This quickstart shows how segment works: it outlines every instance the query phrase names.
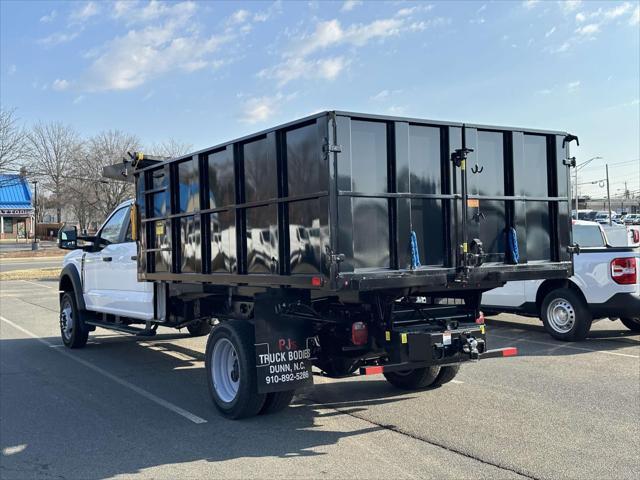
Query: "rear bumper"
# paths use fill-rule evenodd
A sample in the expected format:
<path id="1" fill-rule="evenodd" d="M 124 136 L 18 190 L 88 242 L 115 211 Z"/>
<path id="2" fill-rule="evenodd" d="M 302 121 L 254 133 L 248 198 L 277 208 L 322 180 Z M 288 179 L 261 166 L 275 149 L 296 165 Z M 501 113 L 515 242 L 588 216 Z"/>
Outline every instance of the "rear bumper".
<path id="1" fill-rule="evenodd" d="M 594 304 L 589 304 L 589 308 L 594 318 L 613 317 L 617 318 L 622 317 L 633 317 L 640 316 L 640 295 L 632 293 L 617 293 L 604 303 Z"/>
<path id="2" fill-rule="evenodd" d="M 401 371 L 412 369 L 428 367 L 433 365 L 432 363 L 422 362 L 405 362 L 405 363 L 382 365 L 383 366 L 375 366 L 361 367 L 358 372 L 362 375 L 367 375 L 382 374 L 386 372 Z M 518 352 L 517 348 L 513 347 L 508 347 L 504 348 L 485 351 L 486 352 L 479 354 L 479 359 L 498 358 L 514 356 L 517 356 Z"/>

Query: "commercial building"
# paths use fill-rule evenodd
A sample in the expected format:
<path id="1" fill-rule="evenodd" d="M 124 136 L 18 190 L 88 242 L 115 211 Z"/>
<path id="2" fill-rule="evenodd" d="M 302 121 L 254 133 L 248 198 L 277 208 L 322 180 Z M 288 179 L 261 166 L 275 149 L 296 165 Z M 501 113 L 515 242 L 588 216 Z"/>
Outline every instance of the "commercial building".
<path id="1" fill-rule="evenodd" d="M 34 212 L 34 208 L 32 204 L 32 196 L 27 179 L 19 175 L 0 174 L 0 239 L 25 239 L 33 236 Z"/>

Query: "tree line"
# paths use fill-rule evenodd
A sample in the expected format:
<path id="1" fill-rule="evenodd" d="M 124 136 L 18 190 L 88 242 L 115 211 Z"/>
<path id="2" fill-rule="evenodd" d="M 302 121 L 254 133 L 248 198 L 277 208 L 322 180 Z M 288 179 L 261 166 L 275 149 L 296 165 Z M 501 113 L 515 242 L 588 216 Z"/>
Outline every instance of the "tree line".
<path id="1" fill-rule="evenodd" d="M 4 109 L 0 110 L 0 173 L 17 173 L 38 182 L 38 209 L 41 222 L 43 206 L 54 209 L 57 222 L 62 222 L 62 209 L 68 209 L 83 231 L 94 223 L 102 221 L 118 204 L 134 195 L 133 184 L 102 178 L 102 167 L 118 163 L 128 157 L 127 152 L 142 151 L 148 154 L 173 158 L 188 153 L 193 146 L 170 139 L 162 143 L 144 147 L 137 135 L 114 129 L 106 130 L 84 139 L 74 127 L 60 122 L 38 122 L 28 127 L 21 125 L 14 109 Z"/>

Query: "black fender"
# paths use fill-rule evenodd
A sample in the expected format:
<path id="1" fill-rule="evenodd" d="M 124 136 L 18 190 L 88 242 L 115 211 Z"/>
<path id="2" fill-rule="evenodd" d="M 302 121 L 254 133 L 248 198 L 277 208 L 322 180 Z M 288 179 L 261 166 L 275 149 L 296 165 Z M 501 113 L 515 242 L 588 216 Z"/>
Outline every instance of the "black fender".
<path id="1" fill-rule="evenodd" d="M 80 310 L 86 310 L 86 306 L 84 301 L 82 283 L 76 267 L 72 264 L 68 264 L 61 271 L 59 283 L 59 289 L 61 292 L 70 290 L 69 283 L 72 285 L 77 305 Z"/>

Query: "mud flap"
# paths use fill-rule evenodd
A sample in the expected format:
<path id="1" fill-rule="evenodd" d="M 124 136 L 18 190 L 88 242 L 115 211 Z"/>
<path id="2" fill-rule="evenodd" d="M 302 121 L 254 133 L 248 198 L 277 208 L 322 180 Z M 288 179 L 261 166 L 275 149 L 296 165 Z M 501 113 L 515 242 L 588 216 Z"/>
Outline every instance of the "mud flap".
<path id="1" fill-rule="evenodd" d="M 281 292 L 268 292 L 264 294 L 256 295 L 254 307 L 255 335 L 256 369 L 257 387 L 259 393 L 264 393 L 293 390 L 313 383 L 311 352 L 315 339 L 311 322 L 296 316 L 287 314 L 288 304 L 297 302 L 298 297 L 287 298 L 288 294 Z"/>

